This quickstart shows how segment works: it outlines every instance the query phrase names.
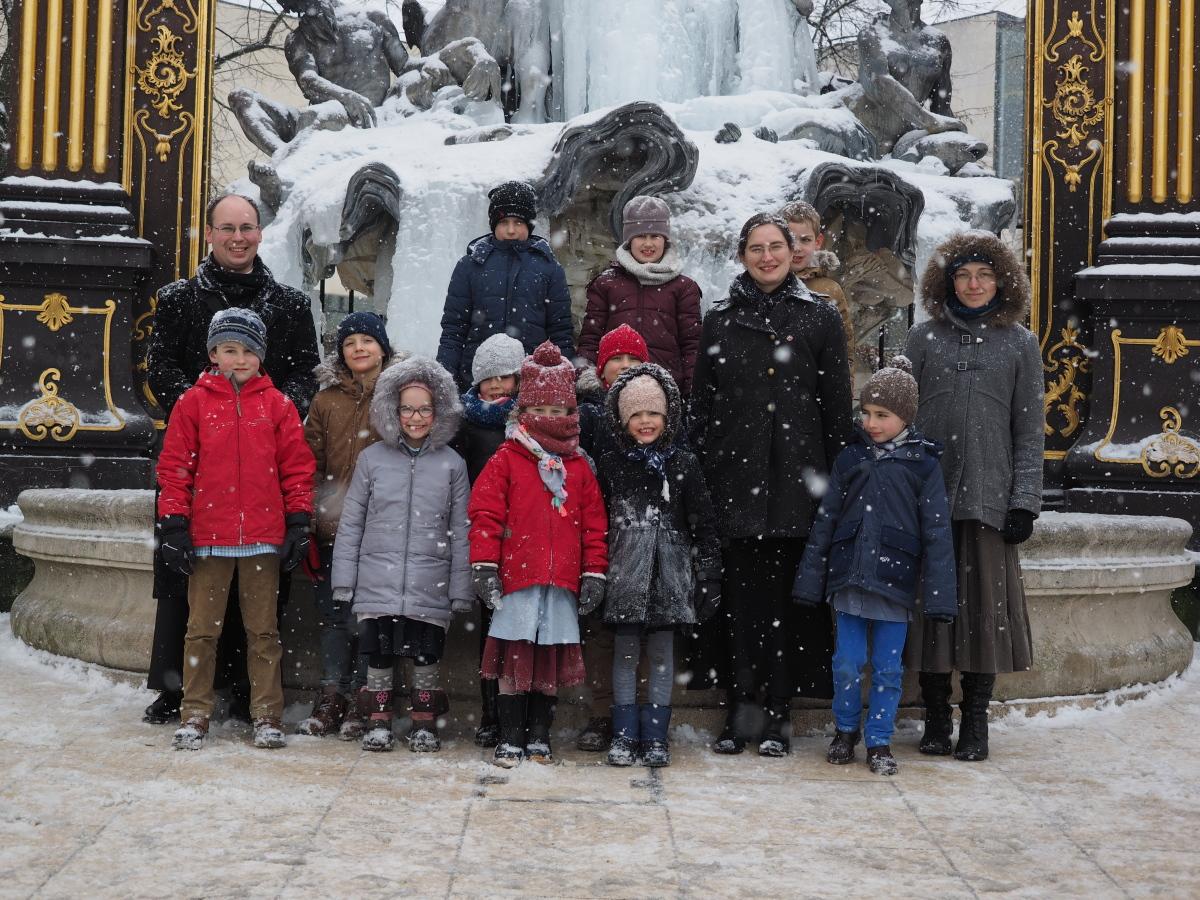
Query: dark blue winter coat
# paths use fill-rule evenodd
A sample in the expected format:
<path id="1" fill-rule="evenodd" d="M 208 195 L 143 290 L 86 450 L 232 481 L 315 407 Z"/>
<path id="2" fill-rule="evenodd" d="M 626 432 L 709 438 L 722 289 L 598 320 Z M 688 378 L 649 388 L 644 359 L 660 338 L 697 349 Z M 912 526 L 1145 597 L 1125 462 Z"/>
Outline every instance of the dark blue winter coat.
<path id="1" fill-rule="evenodd" d="M 914 609 L 919 585 L 925 615 L 954 616 L 957 611 L 956 569 L 949 508 L 940 464 L 941 444 L 924 439 L 910 426 L 907 439 L 877 459 L 871 439 L 859 427 L 857 440 L 838 454 L 827 489 L 811 529 L 793 589 L 794 598 L 816 604 L 845 586 L 859 586 Z"/>
<path id="2" fill-rule="evenodd" d="M 571 300 L 564 271 L 546 240 L 535 235 L 524 241 L 500 241 L 490 234 L 471 241 L 466 254 L 457 262 L 449 284 L 441 325 L 442 329 L 437 359 L 453 375 L 463 392 L 472 386 L 472 362 L 478 346 L 492 334 L 504 332 L 520 340 L 528 354 L 547 339 L 556 344 L 568 360 L 574 356 Z"/>

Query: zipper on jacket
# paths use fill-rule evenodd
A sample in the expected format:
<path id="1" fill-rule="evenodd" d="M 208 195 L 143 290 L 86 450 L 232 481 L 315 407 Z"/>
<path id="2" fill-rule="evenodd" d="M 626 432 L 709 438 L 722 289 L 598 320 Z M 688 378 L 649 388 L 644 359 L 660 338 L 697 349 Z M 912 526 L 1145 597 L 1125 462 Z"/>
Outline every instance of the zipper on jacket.
<path id="1" fill-rule="evenodd" d="M 245 543 L 244 532 L 245 516 L 244 499 L 246 495 L 243 488 L 242 469 L 242 457 L 240 445 L 242 426 L 242 410 L 240 404 L 240 393 L 235 386 L 235 404 L 237 420 L 236 426 L 237 440 L 236 454 L 238 475 L 237 479 L 239 495 L 239 532 L 238 541 L 239 547 Z"/>
<path id="2" fill-rule="evenodd" d="M 402 577 L 401 581 L 402 589 L 401 601 L 403 610 L 404 598 L 408 595 L 407 572 L 407 567 L 412 524 L 412 508 L 413 484 L 415 477 L 416 456 L 410 456 L 410 475 L 408 485 L 407 518 L 405 533 L 405 543 L 404 547 Z"/>

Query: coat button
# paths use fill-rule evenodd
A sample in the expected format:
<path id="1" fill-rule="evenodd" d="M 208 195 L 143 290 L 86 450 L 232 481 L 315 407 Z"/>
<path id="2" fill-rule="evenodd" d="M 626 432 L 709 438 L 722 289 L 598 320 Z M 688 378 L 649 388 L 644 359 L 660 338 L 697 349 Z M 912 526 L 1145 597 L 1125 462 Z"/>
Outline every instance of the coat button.
<path id="1" fill-rule="evenodd" d="M 773 367 L 769 367 L 767 371 L 768 376 L 772 376 L 775 374 L 775 370 Z"/>

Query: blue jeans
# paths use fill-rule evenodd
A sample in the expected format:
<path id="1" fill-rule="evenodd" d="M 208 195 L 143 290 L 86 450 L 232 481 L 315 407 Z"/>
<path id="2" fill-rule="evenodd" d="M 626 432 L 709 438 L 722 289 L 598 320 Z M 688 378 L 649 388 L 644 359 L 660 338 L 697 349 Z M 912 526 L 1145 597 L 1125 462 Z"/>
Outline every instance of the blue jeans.
<path id="1" fill-rule="evenodd" d="M 350 696 L 353 690 L 366 685 L 366 661 L 357 654 L 357 625 L 351 612 L 351 603 L 333 603 L 331 577 L 332 545 L 321 544 L 318 548 L 321 566 L 320 575 L 322 579 L 314 584 L 319 622 L 319 633 L 322 661 L 321 687 L 336 687 L 342 695 Z"/>
<path id="2" fill-rule="evenodd" d="M 833 708 L 837 730 L 851 733 L 859 729 L 862 711 L 861 683 L 863 669 L 868 657 L 868 631 L 870 631 L 872 676 L 864 741 L 868 748 L 889 745 L 901 694 L 902 658 L 908 623 L 877 621 L 837 612 L 836 648 L 833 658 L 834 691 Z"/>

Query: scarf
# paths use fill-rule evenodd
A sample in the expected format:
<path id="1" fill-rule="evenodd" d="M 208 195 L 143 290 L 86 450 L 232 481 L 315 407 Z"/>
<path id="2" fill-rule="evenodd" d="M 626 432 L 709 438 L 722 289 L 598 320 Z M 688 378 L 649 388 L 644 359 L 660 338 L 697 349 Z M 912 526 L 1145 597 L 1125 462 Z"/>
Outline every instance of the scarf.
<path id="1" fill-rule="evenodd" d="M 196 275 L 199 284 L 204 289 L 221 295 L 229 306 L 246 306 L 261 293 L 271 279 L 271 273 L 264 263 L 256 257 L 251 271 L 247 273 L 234 272 L 221 268 L 210 255 L 203 260 L 197 268 Z"/>
<path id="2" fill-rule="evenodd" d="M 578 412 L 565 416 L 539 416 L 529 413 L 520 413 L 518 420 L 528 434 L 549 452 L 561 456 L 574 456 L 578 451 L 580 428 Z"/>
<path id="3" fill-rule="evenodd" d="M 891 440 L 877 443 L 872 442 L 874 456 L 877 460 L 881 458 L 887 453 L 893 451 L 909 439 L 909 431 L 907 427 Z"/>
<path id="4" fill-rule="evenodd" d="M 515 405 L 515 399 L 510 397 L 494 402 L 484 401 L 479 395 L 477 385 L 461 395 L 465 418 L 473 425 L 490 430 L 500 430 L 504 429 L 510 413 Z"/>
<path id="5" fill-rule="evenodd" d="M 631 460 L 642 462 L 648 471 L 662 479 L 662 496 L 665 502 L 670 502 L 670 486 L 669 479 L 666 469 L 666 462 L 675 454 L 675 444 L 662 448 L 658 442 L 647 445 L 639 445 L 626 451 L 626 457 Z"/>
<path id="6" fill-rule="evenodd" d="M 661 260 L 651 263 L 642 263 L 636 259 L 626 245 L 623 244 L 617 248 L 615 255 L 618 264 L 643 285 L 650 286 L 662 285 L 672 280 L 682 272 L 683 264 L 678 253 L 673 247 L 668 245 Z"/>
<path id="7" fill-rule="evenodd" d="M 505 437 L 518 443 L 535 456 L 539 476 L 545 488 L 551 495 L 551 506 L 564 518 L 567 514 L 565 506 L 568 495 L 565 486 L 567 473 L 561 457 L 557 454 L 547 451 L 529 432 L 524 422 L 510 420 L 505 431 Z M 551 419 L 571 417 L 540 417 L 523 414 L 518 419 Z M 576 431 L 578 425 L 576 416 Z"/>
<path id="8" fill-rule="evenodd" d="M 946 306 L 955 316 L 964 321 L 968 321 L 982 318 L 998 309 L 1002 302 L 1002 294 L 998 291 L 991 301 L 981 307 L 975 308 L 968 307 L 959 300 L 956 294 L 951 294 L 946 301 Z"/>

